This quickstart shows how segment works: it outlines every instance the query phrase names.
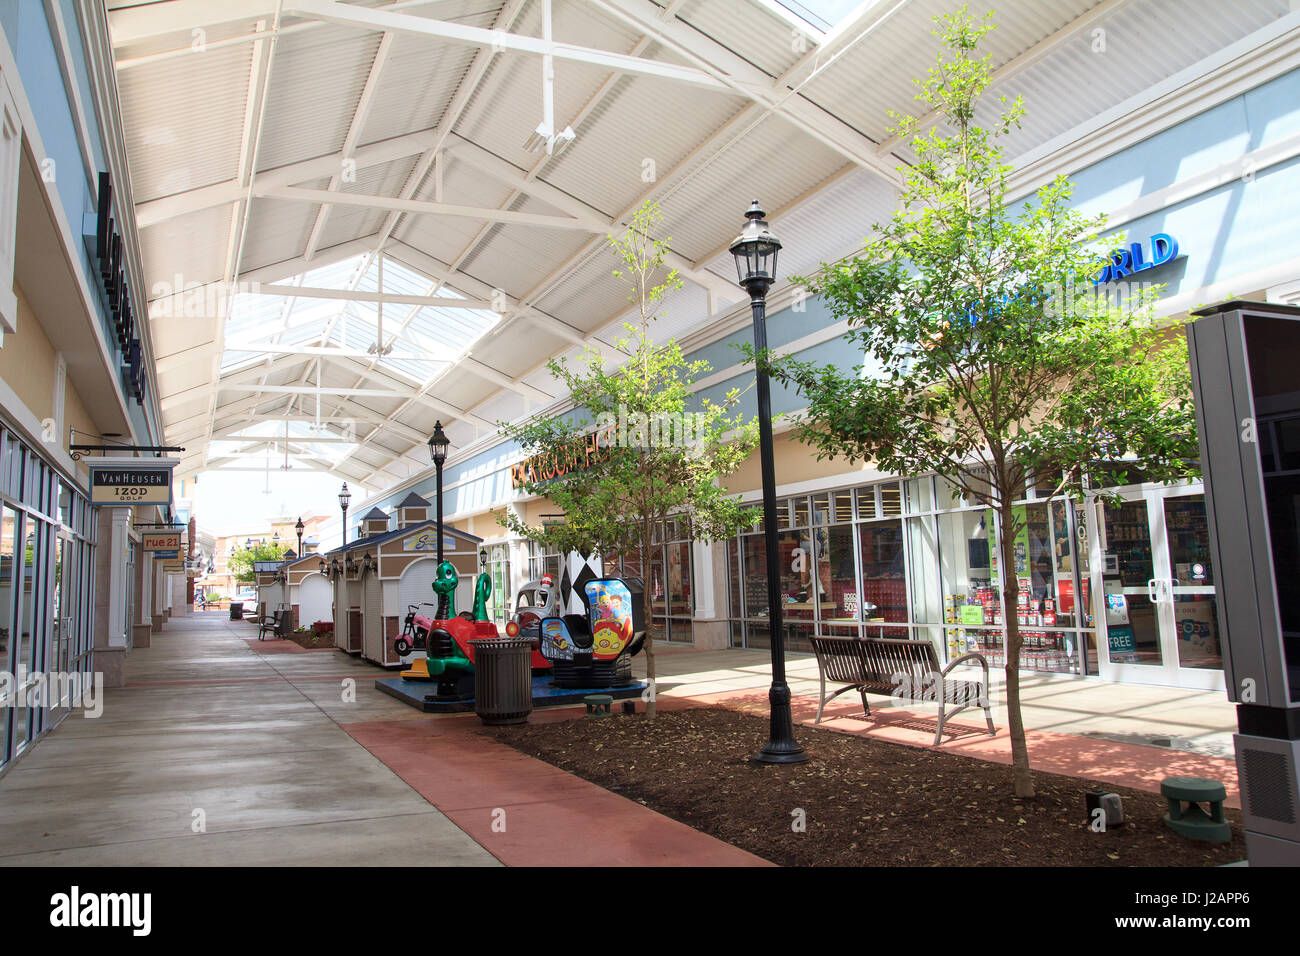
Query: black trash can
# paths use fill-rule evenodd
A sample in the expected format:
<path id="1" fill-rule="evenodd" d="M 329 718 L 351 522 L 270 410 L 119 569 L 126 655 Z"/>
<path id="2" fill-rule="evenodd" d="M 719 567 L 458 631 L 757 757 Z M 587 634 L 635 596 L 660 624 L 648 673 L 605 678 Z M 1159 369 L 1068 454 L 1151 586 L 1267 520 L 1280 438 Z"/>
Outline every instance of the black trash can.
<path id="1" fill-rule="evenodd" d="M 230 620 L 242 620 L 243 616 L 243 612 L 244 602 L 240 602 L 232 601 L 229 608 Z"/>
<path id="2" fill-rule="evenodd" d="M 510 638 L 481 639 L 472 641 L 475 652 L 475 711 L 485 725 L 499 725 L 523 723 L 532 709 L 531 679 L 531 660 L 532 642 L 526 638 Z"/>

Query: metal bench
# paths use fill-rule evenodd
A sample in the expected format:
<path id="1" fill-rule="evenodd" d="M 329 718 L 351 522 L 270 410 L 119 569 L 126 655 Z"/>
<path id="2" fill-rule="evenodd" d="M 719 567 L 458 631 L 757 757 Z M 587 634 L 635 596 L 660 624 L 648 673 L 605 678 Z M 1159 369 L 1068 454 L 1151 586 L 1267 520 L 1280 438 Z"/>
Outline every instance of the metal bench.
<path id="1" fill-rule="evenodd" d="M 869 715 L 866 693 L 877 693 L 919 702 L 935 701 L 939 703 L 938 726 L 934 743 L 940 745 L 944 723 L 950 717 L 971 706 L 978 706 L 984 710 L 989 736 L 996 735 L 988 698 L 989 668 L 986 659 L 978 653 L 967 653 L 941 668 L 932 643 L 922 640 L 812 636 L 811 641 L 818 663 L 820 683 L 820 701 L 815 723 L 820 723 L 825 705 L 842 693 L 857 689 L 865 711 Z M 977 661 L 983 669 L 983 681 L 948 678 L 953 668 L 967 661 Z M 827 680 L 846 685 L 826 696 Z M 955 710 L 947 711 L 950 705 L 958 705 Z"/>

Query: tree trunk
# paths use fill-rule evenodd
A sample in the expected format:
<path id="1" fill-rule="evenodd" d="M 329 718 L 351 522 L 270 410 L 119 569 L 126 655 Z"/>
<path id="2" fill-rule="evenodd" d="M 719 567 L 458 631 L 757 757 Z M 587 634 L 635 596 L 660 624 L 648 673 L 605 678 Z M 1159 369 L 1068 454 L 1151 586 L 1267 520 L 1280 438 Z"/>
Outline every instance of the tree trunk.
<path id="1" fill-rule="evenodd" d="M 1004 494 L 999 506 L 1001 530 L 1000 541 L 1000 574 L 1003 597 L 1005 630 L 1006 634 L 1005 663 L 1008 727 L 1012 748 L 1012 764 L 1014 795 L 1019 798 L 1033 798 L 1035 794 L 1020 703 L 1019 670 L 1022 639 L 1017 615 L 1019 588 L 1014 561 L 1015 528 L 1013 521 L 1013 508 Z"/>
<path id="2" fill-rule="evenodd" d="M 649 589 L 652 585 L 650 577 L 650 545 L 643 540 L 641 568 L 643 584 L 643 599 L 646 603 L 645 611 L 646 623 L 646 634 L 643 649 L 646 659 L 648 694 L 645 713 L 647 718 L 654 718 L 656 714 L 656 664 L 654 652 L 655 627 L 653 620 Z"/>
<path id="3" fill-rule="evenodd" d="M 653 718 L 656 714 L 656 670 L 654 652 L 654 627 L 651 619 L 647 613 L 647 626 L 643 652 L 646 657 L 646 670 L 649 695 L 647 700 L 645 713 L 648 718 Z"/>

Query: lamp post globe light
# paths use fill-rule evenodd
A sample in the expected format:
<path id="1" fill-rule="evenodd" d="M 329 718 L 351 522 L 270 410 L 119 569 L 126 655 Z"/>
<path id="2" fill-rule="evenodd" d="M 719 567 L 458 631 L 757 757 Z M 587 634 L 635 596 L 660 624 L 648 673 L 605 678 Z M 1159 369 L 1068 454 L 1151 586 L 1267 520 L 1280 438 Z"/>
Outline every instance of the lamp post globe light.
<path id="1" fill-rule="evenodd" d="M 302 541 L 305 528 L 305 525 L 300 516 L 297 521 L 295 528 L 297 536 L 298 544 L 297 552 L 300 557 L 302 554 Z"/>
<path id="2" fill-rule="evenodd" d="M 436 475 L 436 514 L 437 536 L 437 562 L 440 567 L 443 560 L 443 493 L 442 478 L 443 468 L 449 448 L 449 441 L 439 420 L 435 424 L 434 431 L 428 441 L 431 458 L 435 465 Z"/>
<path id="3" fill-rule="evenodd" d="M 769 377 L 761 364 L 767 349 L 765 318 L 766 295 L 774 280 L 780 242 L 770 230 L 758 201 L 754 200 L 746 215 L 747 222 L 729 248 L 735 260 L 739 283 L 750 296 L 756 357 L 756 393 L 760 431 L 760 452 L 763 498 L 763 516 L 769 610 L 772 681 L 769 692 L 770 714 L 769 740 L 753 759 L 760 763 L 795 763 L 807 760 L 808 756 L 795 739 L 790 702 L 791 696 L 785 673 L 783 612 L 781 595 L 776 508 L 776 489 Z"/>
<path id="4" fill-rule="evenodd" d="M 346 482 L 344 482 L 338 498 L 342 512 L 342 521 L 343 525 L 342 532 L 342 543 L 345 548 L 346 544 L 346 517 L 351 496 Z"/>

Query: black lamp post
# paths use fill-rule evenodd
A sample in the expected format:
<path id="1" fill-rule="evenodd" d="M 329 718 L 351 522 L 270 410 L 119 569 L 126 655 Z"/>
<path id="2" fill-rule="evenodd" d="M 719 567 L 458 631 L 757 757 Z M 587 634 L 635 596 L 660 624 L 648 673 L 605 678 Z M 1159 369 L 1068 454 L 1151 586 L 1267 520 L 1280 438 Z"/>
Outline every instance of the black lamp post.
<path id="1" fill-rule="evenodd" d="M 302 540 L 305 526 L 300 516 L 295 526 L 298 542 L 298 554 L 302 555 Z"/>
<path id="2" fill-rule="evenodd" d="M 443 559 L 443 491 L 442 482 L 443 466 L 446 459 L 449 447 L 449 441 L 443 430 L 441 422 L 437 420 L 433 434 L 428 441 L 431 458 L 435 464 L 436 476 L 437 557 L 437 561 L 440 566 Z"/>
<path id="3" fill-rule="evenodd" d="M 772 683 L 769 691 L 770 713 L 770 739 L 753 759 L 767 763 L 793 763 L 807 760 L 808 756 L 795 739 L 790 702 L 791 694 L 785 677 L 783 607 L 781 601 L 772 422 L 769 380 L 762 364 L 766 359 L 765 301 L 768 290 L 774 281 L 777 255 L 782 243 L 771 232 L 758 201 L 754 200 L 746 215 L 747 221 L 740 234 L 729 247 L 735 259 L 739 283 L 750 295 L 756 356 L 756 392 L 760 430 L 760 452 L 763 494 L 763 512 L 770 628 L 771 632 Z"/>
<path id="4" fill-rule="evenodd" d="M 346 483 L 344 482 L 338 498 L 342 512 L 343 527 L 342 534 L 342 545 L 346 548 L 346 517 L 351 496 Z"/>

